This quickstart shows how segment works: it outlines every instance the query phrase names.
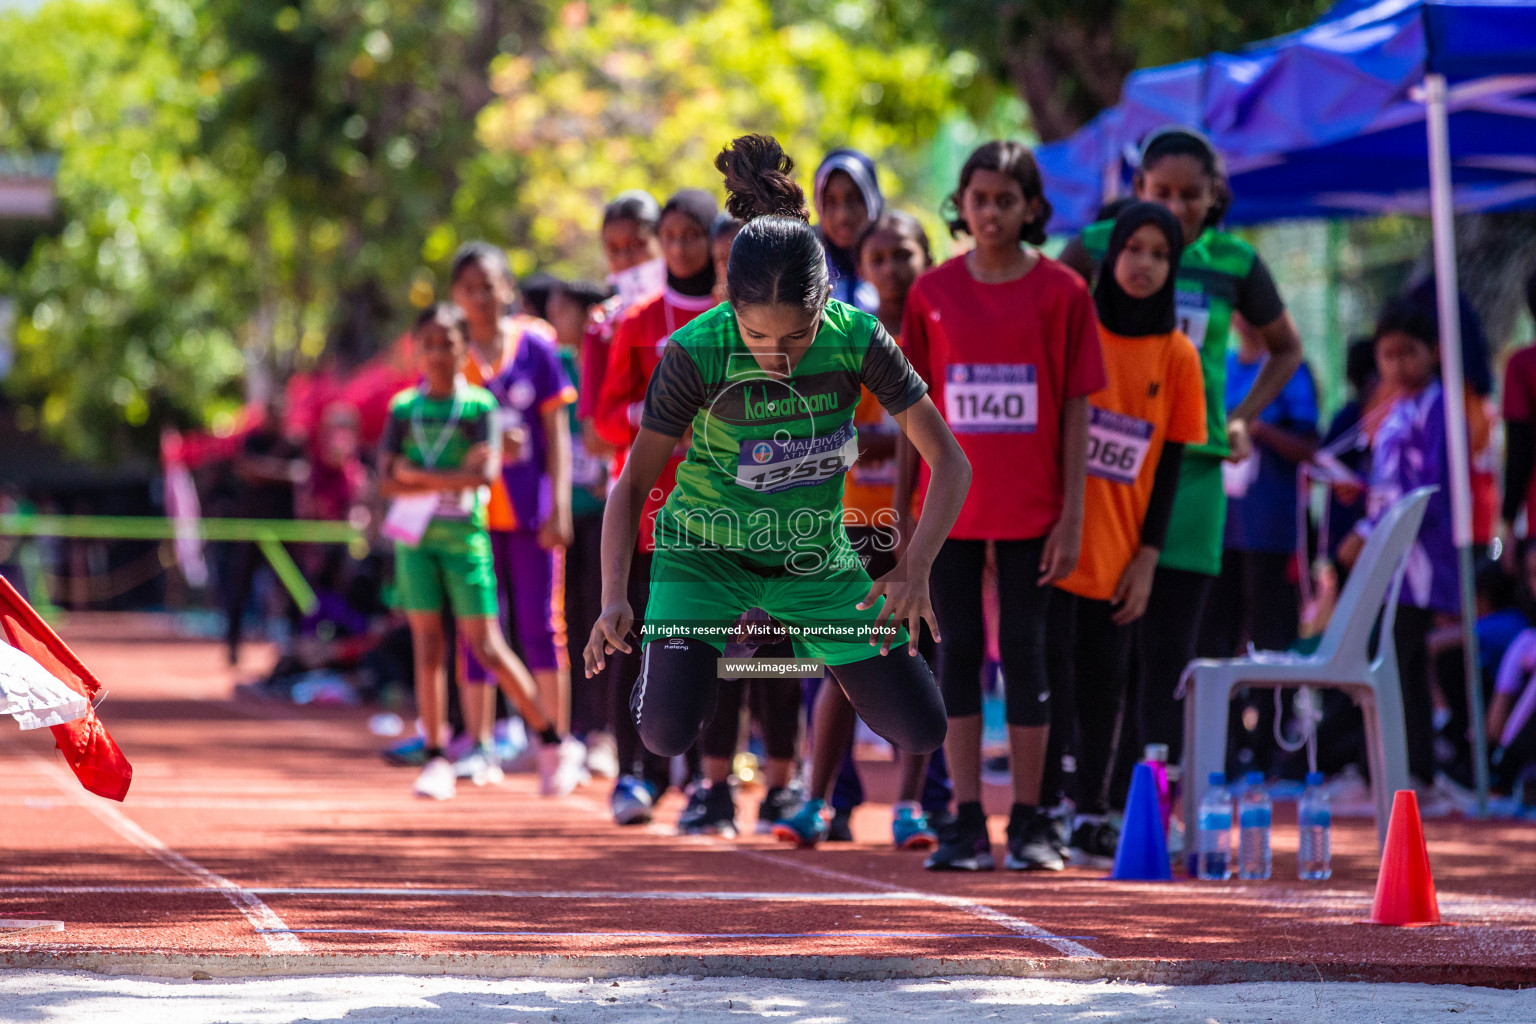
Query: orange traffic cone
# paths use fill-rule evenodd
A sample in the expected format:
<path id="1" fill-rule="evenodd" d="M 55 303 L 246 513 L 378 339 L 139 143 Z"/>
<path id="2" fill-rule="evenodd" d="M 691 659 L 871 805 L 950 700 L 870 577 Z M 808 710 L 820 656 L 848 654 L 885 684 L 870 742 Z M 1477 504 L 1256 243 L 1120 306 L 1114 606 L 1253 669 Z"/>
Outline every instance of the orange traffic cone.
<path id="1" fill-rule="evenodd" d="M 1416 794 L 1413 790 L 1398 790 L 1395 795 L 1385 848 L 1383 852 L 1373 907 L 1369 922 L 1374 924 L 1413 927 L 1439 924 L 1441 921 Z"/>

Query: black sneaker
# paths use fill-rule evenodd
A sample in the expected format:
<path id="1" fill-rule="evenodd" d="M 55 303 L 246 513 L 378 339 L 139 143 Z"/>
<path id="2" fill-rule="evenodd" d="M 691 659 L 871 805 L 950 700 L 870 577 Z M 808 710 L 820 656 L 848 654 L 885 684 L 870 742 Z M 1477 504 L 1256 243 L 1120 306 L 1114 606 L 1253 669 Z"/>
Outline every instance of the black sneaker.
<path id="1" fill-rule="evenodd" d="M 731 793 L 731 783 L 718 783 L 707 787 L 703 793 L 703 820 L 696 824 L 693 829 L 694 835 L 717 835 L 728 840 L 736 839 L 736 794 Z"/>
<path id="2" fill-rule="evenodd" d="M 1106 820 L 1084 820 L 1074 828 L 1070 844 L 1076 858 L 1092 866 L 1112 866 L 1118 845 L 1120 833 L 1118 828 Z"/>
<path id="3" fill-rule="evenodd" d="M 1034 870 L 1059 871 L 1065 868 L 1065 861 L 1059 848 L 1055 825 L 1045 810 L 1037 808 L 1027 815 L 1014 814 L 1009 823 L 1005 867 L 1009 870 Z"/>
<path id="4" fill-rule="evenodd" d="M 711 785 L 702 782 L 694 787 L 689 797 L 689 803 L 679 818 L 677 827 L 679 835 L 716 835 L 726 838 L 734 838 L 737 834 L 733 796 L 729 782 Z"/>
<path id="5" fill-rule="evenodd" d="M 842 809 L 834 811 L 828 826 L 827 842 L 853 842 L 853 837 L 851 831 L 851 809 Z"/>
<path id="6" fill-rule="evenodd" d="M 765 797 L 760 803 L 755 831 L 759 834 L 770 834 L 775 824 L 792 816 L 801 804 L 801 799 L 794 791 L 786 787 L 769 788 Z"/>
<path id="7" fill-rule="evenodd" d="M 978 824 L 970 824 L 956 820 L 947 824 L 939 834 L 939 846 L 924 862 L 925 869 L 951 871 L 990 871 L 996 868 L 985 820 Z"/>

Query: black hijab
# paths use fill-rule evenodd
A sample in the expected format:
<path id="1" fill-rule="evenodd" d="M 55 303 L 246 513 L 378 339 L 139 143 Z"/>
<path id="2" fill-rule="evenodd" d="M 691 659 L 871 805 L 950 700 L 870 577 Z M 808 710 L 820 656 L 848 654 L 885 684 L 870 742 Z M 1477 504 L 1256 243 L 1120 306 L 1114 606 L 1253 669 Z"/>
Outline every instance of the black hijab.
<path id="1" fill-rule="evenodd" d="M 713 196 L 701 189 L 683 189 L 671 197 L 663 208 L 657 223 L 673 212 L 682 213 L 697 221 L 707 240 L 711 237 L 711 230 L 718 213 L 718 206 Z M 702 297 L 711 294 L 716 282 L 714 261 L 711 253 L 701 270 L 690 278 L 677 278 L 668 270 L 667 278 L 669 287 L 680 294 L 692 297 Z"/>
<path id="2" fill-rule="evenodd" d="M 1116 220 L 1094 292 L 1094 301 L 1100 322 L 1109 331 L 1125 337 L 1136 337 L 1171 333 L 1176 327 L 1175 299 L 1176 275 L 1183 246 L 1182 228 L 1174 215 L 1159 203 L 1137 202 L 1122 210 Z M 1167 279 L 1160 291 L 1145 299 L 1136 299 L 1126 293 L 1115 279 L 1114 269 L 1119 256 L 1130 238 L 1139 228 L 1148 223 L 1155 225 L 1164 235 L 1169 247 L 1170 266 Z"/>

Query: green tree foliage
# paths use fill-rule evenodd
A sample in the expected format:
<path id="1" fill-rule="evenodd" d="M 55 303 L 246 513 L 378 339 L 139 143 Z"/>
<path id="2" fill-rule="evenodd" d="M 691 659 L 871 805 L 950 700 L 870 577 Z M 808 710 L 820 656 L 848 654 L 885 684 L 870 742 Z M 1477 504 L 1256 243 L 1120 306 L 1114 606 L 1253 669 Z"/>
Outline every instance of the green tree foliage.
<path id="1" fill-rule="evenodd" d="M 543 14 L 539 4 L 494 4 L 479 0 L 330 0 L 198 0 L 199 39 L 188 59 L 219 80 L 218 106 L 205 131 L 207 145 L 240 154 L 240 171 L 256 184 L 244 220 L 254 240 L 253 270 L 263 290 L 261 319 L 278 368 L 291 366 L 295 352 L 314 357 L 329 337 L 343 360 L 367 355 L 408 295 L 420 306 L 433 294 L 433 278 L 422 249 L 449 219 L 462 165 L 478 154 L 474 116 L 491 97 L 485 69 L 498 48 L 519 49 L 538 36 Z"/>
<path id="2" fill-rule="evenodd" d="M 1046 141 L 1064 138 L 1118 99 L 1123 78 L 1133 69 L 1197 57 L 1213 50 L 1232 50 L 1255 41 L 1306 26 L 1331 5 L 1332 0 L 1194 0 L 1171 3 L 1164 0 L 950 0 L 933 8 L 945 37 L 978 53 L 997 76 L 1012 83 L 1029 107 L 1034 130 Z"/>
<path id="3" fill-rule="evenodd" d="M 723 0 L 707 7 L 680 10 L 673 17 L 615 3 L 569 4 L 549 30 L 543 54 L 499 57 L 492 64 L 491 83 L 499 98 L 482 112 L 478 124 L 489 162 L 512 161 L 520 168 L 514 208 L 525 237 L 524 264 L 597 271 L 594 237 L 602 203 L 622 188 L 645 187 L 661 197 L 680 187 L 697 186 L 720 192 L 712 158 L 729 138 L 750 130 L 775 134 L 800 165 L 803 186 L 823 152 L 840 145 L 861 148 L 882 163 L 886 190 L 899 199 L 917 177 L 925 147 L 974 74 L 976 62 L 966 54 L 950 55 L 930 41 L 859 41 L 858 24 L 840 25 L 829 19 L 782 21 L 765 0 Z"/>
<path id="4" fill-rule="evenodd" d="M 239 182 L 201 142 L 200 119 L 217 83 L 188 73 L 177 57 L 173 29 L 132 3 L 59 0 L 27 17 L 0 17 L 0 150 L 58 154 L 59 231 L 39 241 L 22 269 L 0 269 L 0 291 L 17 302 L 17 362 L 7 388 L 18 401 L 23 426 L 37 424 L 78 453 L 102 459 L 135 448 L 152 451 L 160 423 L 205 421 L 219 410 L 243 364 L 240 343 L 253 290 L 242 273 L 252 254 L 239 222 L 244 199 Z"/>
<path id="5" fill-rule="evenodd" d="M 974 57 L 951 53 L 917 28 L 927 17 L 913 0 L 847 0 L 828 18 L 789 2 L 726 0 L 721 4 L 450 0 L 54 0 L 34 11 L 0 13 L 0 149 L 59 155 L 60 221 L 19 269 L 0 270 L 0 292 L 16 300 L 18 360 L 6 389 L 21 415 L 78 454 L 104 459 L 153 450 L 162 425 L 209 425 L 265 382 L 326 350 L 346 361 L 363 357 L 401 326 L 412 309 L 446 293 L 446 261 L 460 240 L 480 235 L 514 248 L 520 267 L 597 272 L 593 237 L 600 203 L 619 188 L 715 184 L 712 155 L 732 133 L 774 131 L 806 165 L 834 145 L 858 145 L 884 161 L 893 193 L 920 177 L 926 143 L 977 69 Z"/>

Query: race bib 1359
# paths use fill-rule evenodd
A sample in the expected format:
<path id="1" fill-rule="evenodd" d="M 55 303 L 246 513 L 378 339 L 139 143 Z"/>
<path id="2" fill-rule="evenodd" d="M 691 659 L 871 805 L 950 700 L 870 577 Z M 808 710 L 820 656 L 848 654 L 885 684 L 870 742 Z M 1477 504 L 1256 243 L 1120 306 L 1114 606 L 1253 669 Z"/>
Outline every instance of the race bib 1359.
<path id="1" fill-rule="evenodd" d="M 857 439 L 851 423 L 846 424 L 828 436 L 804 439 L 769 440 L 768 439 L 741 441 L 736 482 L 759 493 L 775 493 L 796 487 L 820 484 L 844 472 L 855 463 L 858 453 Z"/>

